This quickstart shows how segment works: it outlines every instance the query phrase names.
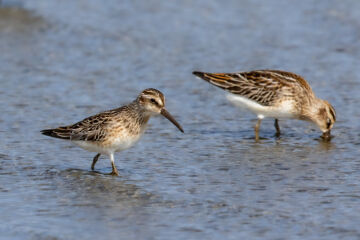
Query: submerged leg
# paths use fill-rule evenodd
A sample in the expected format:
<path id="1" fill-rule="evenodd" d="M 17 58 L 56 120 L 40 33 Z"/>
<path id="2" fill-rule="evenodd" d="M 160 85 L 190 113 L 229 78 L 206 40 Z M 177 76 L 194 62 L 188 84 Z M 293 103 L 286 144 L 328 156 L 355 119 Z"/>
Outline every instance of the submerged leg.
<path id="1" fill-rule="evenodd" d="M 92 165 L 91 166 L 91 170 L 94 170 L 95 165 L 99 158 L 101 154 L 99 153 L 96 155 L 95 156 L 93 159 Z"/>
<path id="2" fill-rule="evenodd" d="M 119 174 L 114 163 L 114 154 L 112 153 L 111 152 L 110 157 L 112 168 L 112 172 L 109 174 L 115 176 L 119 176 Z"/>
<path id="3" fill-rule="evenodd" d="M 258 141 L 259 141 L 259 132 L 261 121 L 261 119 L 259 118 L 256 124 L 254 130 L 255 128 L 255 140 Z"/>
<path id="4" fill-rule="evenodd" d="M 281 132 L 280 133 L 280 128 L 278 123 L 278 119 L 275 119 L 274 125 L 276 129 L 276 132 L 275 136 L 278 137 L 280 136 Z"/>

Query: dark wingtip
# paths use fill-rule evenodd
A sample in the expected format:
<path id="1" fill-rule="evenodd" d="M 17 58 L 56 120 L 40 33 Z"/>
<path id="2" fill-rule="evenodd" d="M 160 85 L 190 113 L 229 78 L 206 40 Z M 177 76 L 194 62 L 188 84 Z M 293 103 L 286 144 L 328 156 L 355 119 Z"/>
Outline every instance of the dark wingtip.
<path id="1" fill-rule="evenodd" d="M 52 136 L 53 132 L 53 130 L 51 129 L 47 129 L 39 131 L 44 135 L 51 136 Z"/>
<path id="2" fill-rule="evenodd" d="M 202 72 L 197 71 L 193 71 L 192 74 L 196 75 L 194 76 L 203 77 L 204 75 L 204 73 Z"/>
<path id="3" fill-rule="evenodd" d="M 49 129 L 41 130 L 40 132 L 44 135 L 56 138 L 63 139 L 70 139 L 70 134 L 69 136 L 67 129 L 63 130 L 59 128 L 55 129 Z"/>

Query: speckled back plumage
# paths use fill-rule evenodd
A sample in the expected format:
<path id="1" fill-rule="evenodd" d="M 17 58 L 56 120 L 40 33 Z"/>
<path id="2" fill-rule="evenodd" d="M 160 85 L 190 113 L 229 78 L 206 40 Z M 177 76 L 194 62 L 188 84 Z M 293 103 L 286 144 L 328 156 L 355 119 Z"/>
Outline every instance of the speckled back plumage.
<path id="1" fill-rule="evenodd" d="M 251 100 L 255 101 L 264 106 L 270 106 L 275 104 L 280 99 L 284 100 L 287 96 L 292 99 L 302 97 L 299 93 L 304 92 L 304 94 L 312 96 L 314 95 L 310 86 L 301 76 L 288 72 L 276 70 L 256 70 L 256 71 L 233 73 L 210 73 L 194 72 L 193 74 L 233 94 L 234 94 L 246 97 Z"/>
<path id="2" fill-rule="evenodd" d="M 111 110 L 102 112 L 84 119 L 72 125 L 60 127 L 53 129 L 43 130 L 42 133 L 46 135 L 58 138 L 70 140 L 78 140 L 85 141 L 102 142 L 110 135 L 122 131 L 129 135 L 136 135 L 140 133 L 143 125 L 148 121 L 149 117 L 142 114 L 140 107 L 136 102 L 134 102 L 126 106 Z"/>
<path id="3" fill-rule="evenodd" d="M 109 156 L 111 162 L 112 170 L 111 175 L 119 175 L 114 162 L 114 153 L 130 148 L 140 139 L 146 128 L 149 117 L 157 115 L 162 115 L 175 125 L 181 132 L 185 132 L 181 126 L 165 108 L 165 96 L 158 90 L 150 88 L 142 91 L 132 103 L 119 108 L 103 112 L 86 118 L 81 121 L 71 125 L 51 129 L 41 130 L 42 134 L 61 139 L 72 140 L 73 143 L 86 150 L 97 153 L 93 159 L 91 169 L 94 170 L 95 165 L 102 153 Z"/>
<path id="4" fill-rule="evenodd" d="M 257 115 L 258 121 L 255 127 L 256 139 L 259 140 L 258 132 L 261 120 L 266 117 L 270 117 L 275 118 L 276 135 L 280 136 L 280 129 L 278 123 L 278 119 L 294 119 L 307 120 L 315 123 L 323 133 L 323 138 L 330 139 L 330 131 L 336 120 L 336 115 L 333 106 L 327 101 L 317 98 L 306 80 L 299 75 L 289 72 L 277 70 L 254 70 L 256 71 L 233 73 L 208 73 L 195 71 L 193 74 L 212 84 L 221 88 L 231 93 L 226 97 L 237 106 L 246 108 Z"/>

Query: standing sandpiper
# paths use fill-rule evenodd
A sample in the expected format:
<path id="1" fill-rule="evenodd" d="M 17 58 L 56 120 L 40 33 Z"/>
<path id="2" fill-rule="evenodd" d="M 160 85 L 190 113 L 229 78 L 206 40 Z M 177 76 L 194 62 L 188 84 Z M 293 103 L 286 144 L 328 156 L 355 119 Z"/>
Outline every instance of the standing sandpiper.
<path id="1" fill-rule="evenodd" d="M 42 130 L 42 134 L 53 137 L 72 141 L 77 145 L 86 150 L 97 153 L 92 162 L 91 168 L 93 171 L 97 161 L 101 154 L 109 155 L 111 161 L 112 169 L 111 175 L 119 175 L 114 162 L 114 153 L 120 151 L 130 148 L 137 142 L 144 132 L 150 117 L 156 115 L 161 114 L 174 124 L 181 132 L 184 132 L 180 125 L 165 108 L 165 99 L 163 94 L 158 90 L 150 88 L 145 90 L 131 103 L 125 106 L 115 109 L 103 112 L 93 116 L 88 117 L 81 121 L 72 125 L 52 129 Z"/>
<path id="2" fill-rule="evenodd" d="M 280 131 L 278 119 L 283 119 L 290 118 L 310 121 L 316 124 L 323 133 L 322 138 L 329 141 L 331 137 L 330 132 L 336 120 L 336 115 L 335 110 L 328 101 L 317 98 L 311 88 L 307 81 L 300 76 L 293 73 L 276 70 L 255 70 L 257 71 L 234 73 L 207 73 L 195 71 L 193 74 L 231 93 L 226 97 L 237 106 L 247 108 L 258 116 L 258 121 L 255 127 L 255 139 L 259 141 L 259 131 L 261 120 L 266 117 L 271 117 L 275 119 L 276 136 L 280 136 Z"/>

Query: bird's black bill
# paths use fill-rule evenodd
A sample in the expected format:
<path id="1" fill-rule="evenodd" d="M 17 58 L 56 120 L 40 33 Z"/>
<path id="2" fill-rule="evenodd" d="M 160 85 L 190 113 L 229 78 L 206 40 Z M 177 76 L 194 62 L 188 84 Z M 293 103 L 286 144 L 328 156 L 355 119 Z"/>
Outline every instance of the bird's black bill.
<path id="1" fill-rule="evenodd" d="M 184 131 L 183 129 L 180 125 L 173 117 L 164 107 L 161 111 L 161 114 L 174 124 L 180 131 L 184 133 Z"/>
<path id="2" fill-rule="evenodd" d="M 320 137 L 325 141 L 330 141 L 331 139 L 331 135 L 330 130 L 326 132 L 323 132 L 322 136 Z"/>

